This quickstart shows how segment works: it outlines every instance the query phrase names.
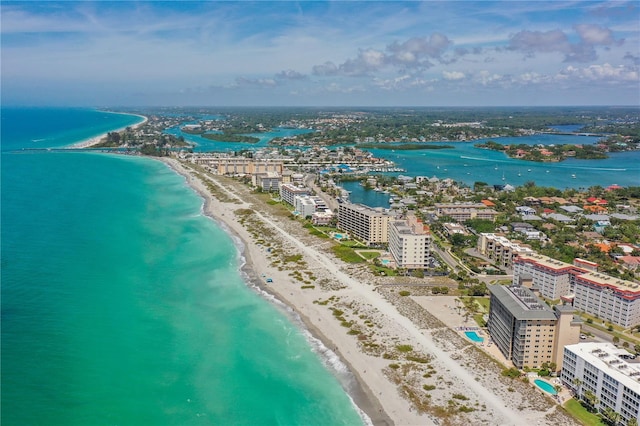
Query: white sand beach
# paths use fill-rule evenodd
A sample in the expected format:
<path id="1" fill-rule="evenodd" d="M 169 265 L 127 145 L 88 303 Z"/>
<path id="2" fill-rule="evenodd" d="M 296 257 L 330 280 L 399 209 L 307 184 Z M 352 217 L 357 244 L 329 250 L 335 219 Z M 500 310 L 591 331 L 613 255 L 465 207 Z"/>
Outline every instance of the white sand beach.
<path id="1" fill-rule="evenodd" d="M 401 297 L 397 285 L 389 285 L 389 278 L 375 277 L 362 267 L 345 264 L 329 251 L 331 241 L 313 236 L 297 222 L 271 209 L 245 186 L 229 178 L 206 175 L 192 165 L 173 159 L 163 159 L 172 169 L 185 176 L 187 183 L 205 199 L 205 212 L 243 242 L 247 273 L 255 283 L 293 309 L 300 317 L 308 330 L 341 358 L 357 380 L 358 386 L 347 389 L 357 404 L 369 417 L 373 424 L 418 425 L 516 425 L 577 424 L 550 399 L 528 383 L 499 376 L 503 366 L 494 361 L 472 343 L 451 329 L 455 325 L 443 322 L 410 297 Z"/>
<path id="2" fill-rule="evenodd" d="M 73 144 L 68 148 L 74 148 L 78 149 L 87 148 L 94 146 L 101 142 L 101 140 L 107 136 L 107 132 L 102 134 Z M 122 132 L 128 127 L 135 129 L 141 126 L 147 122 L 148 118 L 144 116 L 136 114 L 126 114 L 129 115 L 133 115 L 139 117 L 144 120 L 139 123 L 135 124 L 131 126 L 127 126 L 111 131 L 114 132 Z"/>

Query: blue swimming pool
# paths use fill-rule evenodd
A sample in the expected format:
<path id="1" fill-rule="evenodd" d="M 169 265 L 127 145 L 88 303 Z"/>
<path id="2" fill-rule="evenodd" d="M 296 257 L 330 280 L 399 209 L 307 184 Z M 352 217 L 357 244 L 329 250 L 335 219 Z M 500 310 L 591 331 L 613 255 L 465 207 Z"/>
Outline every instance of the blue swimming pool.
<path id="1" fill-rule="evenodd" d="M 536 379 L 535 381 L 534 379 L 534 384 L 542 390 L 552 395 L 556 395 L 557 391 L 555 390 L 554 386 L 544 380 Z"/>
<path id="2" fill-rule="evenodd" d="M 484 338 L 479 336 L 477 332 L 473 331 L 466 331 L 464 334 L 471 340 L 477 343 L 480 343 L 484 341 Z"/>
<path id="3" fill-rule="evenodd" d="M 335 238 L 339 240 L 343 239 L 344 238 L 342 234 L 336 233 L 334 234 L 334 238 Z"/>
<path id="4" fill-rule="evenodd" d="M 391 262 L 387 259 L 383 259 L 382 261 L 381 259 L 381 263 L 384 265 L 386 265 L 390 263 Z"/>

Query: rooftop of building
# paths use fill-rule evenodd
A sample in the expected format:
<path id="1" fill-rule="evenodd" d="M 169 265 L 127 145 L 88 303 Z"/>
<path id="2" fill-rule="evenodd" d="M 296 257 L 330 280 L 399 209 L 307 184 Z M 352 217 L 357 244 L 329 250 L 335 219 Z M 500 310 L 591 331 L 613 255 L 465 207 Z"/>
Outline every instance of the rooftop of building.
<path id="1" fill-rule="evenodd" d="M 357 211 L 368 214 L 379 215 L 384 216 L 388 215 L 383 208 L 379 207 L 373 208 L 362 204 L 344 203 L 340 204 L 340 208 L 343 208 Z"/>
<path id="2" fill-rule="evenodd" d="M 489 287 L 489 290 L 493 296 L 497 298 L 502 305 L 518 320 L 554 320 L 557 318 L 553 310 L 541 300 L 534 295 L 532 291 L 525 287 L 519 286 L 510 286 L 494 285 Z"/>
<path id="3" fill-rule="evenodd" d="M 640 294 L 640 285 L 636 283 L 629 281 L 609 276 L 602 273 L 594 272 L 588 272 L 583 274 L 579 275 L 579 279 L 588 281 L 597 285 L 611 287 L 623 291 L 632 292 Z"/>
<path id="4" fill-rule="evenodd" d="M 595 367 L 636 392 L 640 392 L 640 364 L 627 362 L 629 361 L 624 358 L 630 355 L 626 350 L 616 348 L 612 343 L 593 342 L 581 343 L 565 346 L 565 350 L 575 353 Z"/>
<path id="5" fill-rule="evenodd" d="M 533 252 L 531 253 L 523 253 L 518 255 L 518 259 L 525 261 L 532 262 L 550 269 L 557 270 L 561 270 L 567 268 L 573 268 L 573 265 Z"/>

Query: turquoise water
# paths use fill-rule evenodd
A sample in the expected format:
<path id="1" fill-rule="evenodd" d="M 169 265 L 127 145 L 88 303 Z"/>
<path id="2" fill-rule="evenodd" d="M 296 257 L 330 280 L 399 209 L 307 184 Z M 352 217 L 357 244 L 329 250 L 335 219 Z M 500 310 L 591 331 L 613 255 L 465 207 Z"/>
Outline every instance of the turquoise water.
<path id="1" fill-rule="evenodd" d="M 477 148 L 472 145 L 483 141 L 446 143 L 454 149 L 415 151 L 397 151 L 393 154 L 387 150 L 369 150 L 376 156 L 394 161 L 398 166 L 407 170 L 406 175 L 449 178 L 472 186 L 477 180 L 491 185 L 507 183 L 517 187 L 529 181 L 535 182 L 537 186 L 547 186 L 559 188 L 586 188 L 597 185 L 605 187 L 614 184 L 625 186 L 640 186 L 640 151 L 609 154 L 609 158 L 602 160 L 582 160 L 570 159 L 556 163 L 543 163 L 513 159 L 500 152 Z M 497 138 L 493 140 L 502 144 L 592 144 L 600 139 L 595 137 L 562 135 L 535 135 L 517 138 Z"/>
<path id="2" fill-rule="evenodd" d="M 197 144 L 193 151 L 198 152 L 203 152 L 212 151 L 225 152 L 236 151 L 246 149 L 257 149 L 266 147 L 269 141 L 276 137 L 281 138 L 312 132 L 312 130 L 306 129 L 280 128 L 275 128 L 270 132 L 252 134 L 252 133 L 246 135 L 257 137 L 261 140 L 256 143 L 245 143 L 221 142 L 204 138 L 199 135 L 194 135 L 182 132 L 179 127 L 167 129 L 166 133 L 178 136 L 183 136 L 188 141 Z"/>
<path id="3" fill-rule="evenodd" d="M 543 380 L 537 379 L 535 381 L 534 379 L 534 384 L 542 390 L 552 395 L 556 395 L 558 393 L 557 392 L 553 386 L 549 383 Z"/>
<path id="4" fill-rule="evenodd" d="M 389 208 L 389 202 L 390 196 L 387 192 L 386 194 L 380 191 L 375 191 L 372 189 L 367 189 L 362 186 L 359 181 L 346 181 L 339 184 L 339 185 L 349 192 L 349 201 L 353 203 L 362 204 L 372 207 L 378 207 Z"/>
<path id="5" fill-rule="evenodd" d="M 485 339 L 481 337 L 474 331 L 465 331 L 465 333 L 464 334 L 471 340 L 477 343 L 482 343 L 484 340 Z"/>
<path id="6" fill-rule="evenodd" d="M 42 138 L 59 146 L 96 135 L 95 121 L 103 124 L 102 113 L 79 110 L 49 110 L 55 120 L 34 120 L 30 112 L 2 111 L 2 220 L 1 257 L 2 373 L 1 416 L 3 425 L 82 425 L 105 424 L 131 425 L 294 424 L 363 424 L 343 387 L 350 388 L 352 377 L 334 357 L 308 336 L 283 306 L 270 302 L 244 283 L 234 242 L 212 221 L 201 214 L 202 200 L 184 184 L 184 180 L 159 162 L 141 158 L 77 152 L 13 151 Z M 130 125 L 139 118 L 109 114 L 113 128 L 122 127 L 121 117 L 128 117 Z M 56 127 L 47 133 L 47 122 L 56 122 Z M 38 110 L 38 117 L 48 117 L 46 110 Z"/>

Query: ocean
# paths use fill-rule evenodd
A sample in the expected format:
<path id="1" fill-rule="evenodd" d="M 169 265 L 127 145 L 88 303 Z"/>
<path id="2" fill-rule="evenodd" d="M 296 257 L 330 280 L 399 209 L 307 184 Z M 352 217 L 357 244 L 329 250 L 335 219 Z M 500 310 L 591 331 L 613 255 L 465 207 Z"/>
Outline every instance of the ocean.
<path id="1" fill-rule="evenodd" d="M 364 423 L 347 392 L 354 379 L 334 355 L 308 334 L 288 308 L 255 289 L 242 273 L 237 243 L 202 212 L 202 201 L 177 174 L 160 162 L 150 159 L 106 154 L 22 149 L 65 146 L 139 121 L 139 117 L 81 109 L 2 109 L 1 273 L 2 369 L 1 419 L 3 425 L 303 425 L 356 425 Z"/>

